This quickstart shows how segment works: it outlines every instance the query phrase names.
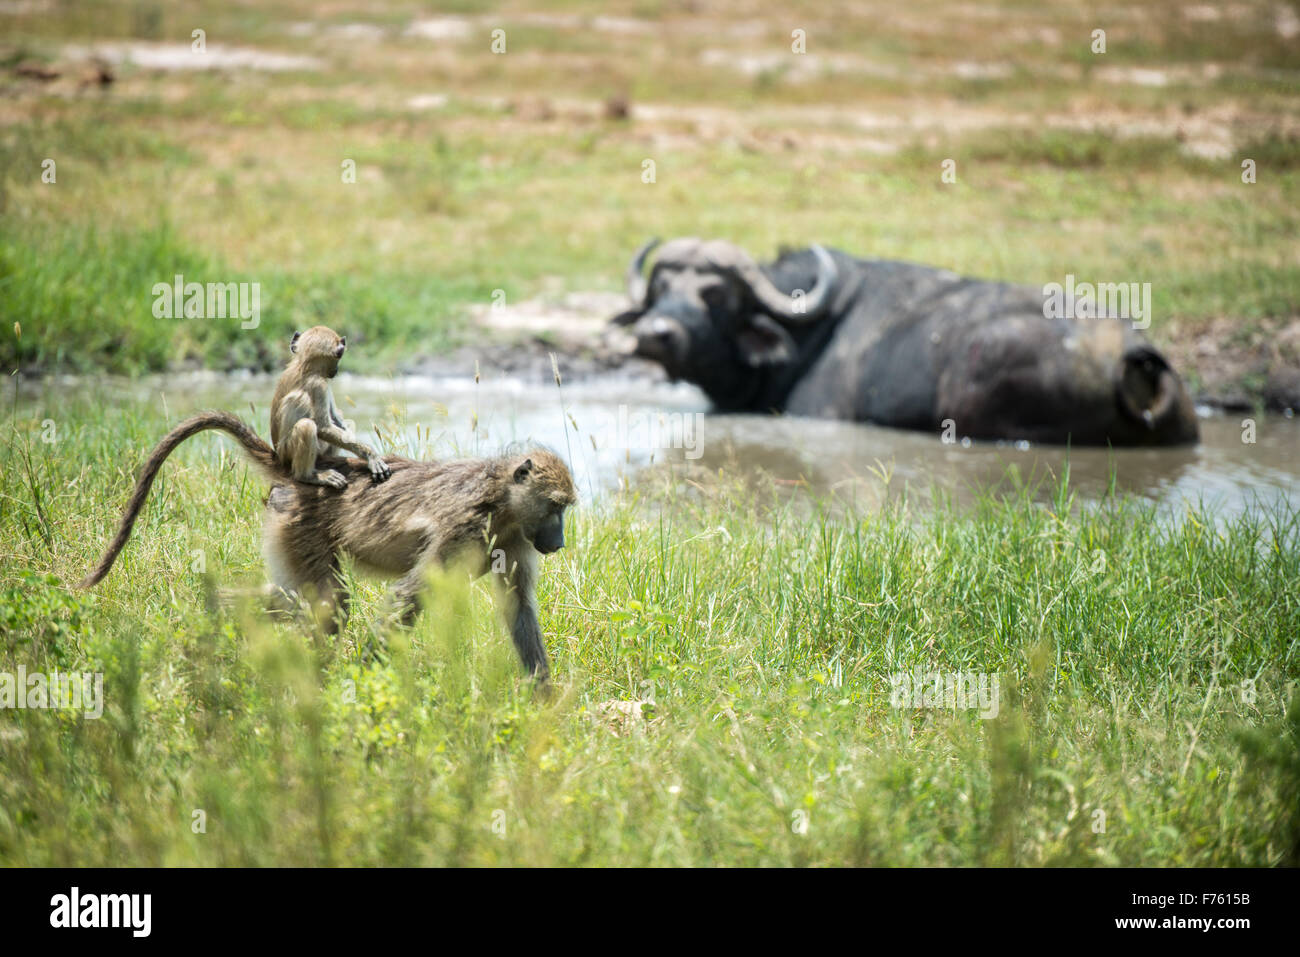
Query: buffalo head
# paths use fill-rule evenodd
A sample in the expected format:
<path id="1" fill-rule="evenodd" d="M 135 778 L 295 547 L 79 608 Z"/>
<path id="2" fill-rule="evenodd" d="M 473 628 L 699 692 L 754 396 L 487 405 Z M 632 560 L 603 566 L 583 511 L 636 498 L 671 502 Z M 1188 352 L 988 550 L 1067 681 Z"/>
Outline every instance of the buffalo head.
<path id="1" fill-rule="evenodd" d="M 664 244 L 647 279 L 643 274 L 645 262 L 660 240 L 650 240 L 635 253 L 627 273 L 627 290 L 632 307 L 610 321 L 627 329 L 635 340 L 634 354 L 659 362 L 671 377 L 701 384 L 715 399 L 735 392 L 734 385 L 753 370 L 790 362 L 798 347 L 787 327 L 820 318 L 831 304 L 838 281 L 837 266 L 829 254 L 819 246 L 810 247 L 817 261 L 817 278 L 811 289 L 787 294 L 778 289 L 746 252 L 727 241 L 681 238 Z"/>

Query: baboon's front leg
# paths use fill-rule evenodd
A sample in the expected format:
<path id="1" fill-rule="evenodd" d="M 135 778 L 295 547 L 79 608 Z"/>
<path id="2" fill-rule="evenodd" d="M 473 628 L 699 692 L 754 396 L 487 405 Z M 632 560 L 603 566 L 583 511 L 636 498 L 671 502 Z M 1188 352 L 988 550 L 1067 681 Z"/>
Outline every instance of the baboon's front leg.
<path id="1" fill-rule="evenodd" d="M 349 594 L 338 573 L 334 573 L 304 588 L 304 595 L 310 599 L 308 605 L 315 626 L 327 635 L 338 635 L 346 625 L 349 612 Z"/>
<path id="2" fill-rule="evenodd" d="M 514 643 L 525 669 L 539 681 L 544 683 L 549 680 L 549 664 L 542 635 L 535 609 L 522 601 L 515 613 L 511 632 Z"/>
<path id="3" fill-rule="evenodd" d="M 515 647 L 525 669 L 542 684 L 549 680 L 549 664 L 543 636 L 538 621 L 535 595 L 536 567 L 536 553 L 530 548 L 510 564 L 500 584 L 505 615 Z"/>

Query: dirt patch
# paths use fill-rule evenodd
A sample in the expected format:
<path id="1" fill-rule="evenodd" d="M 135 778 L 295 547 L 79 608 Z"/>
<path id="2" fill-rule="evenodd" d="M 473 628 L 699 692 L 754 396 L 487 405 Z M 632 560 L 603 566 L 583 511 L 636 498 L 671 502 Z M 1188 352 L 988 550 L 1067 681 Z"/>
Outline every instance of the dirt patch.
<path id="1" fill-rule="evenodd" d="M 656 729 L 663 722 L 663 718 L 658 716 L 655 704 L 649 701 L 606 700 L 595 704 L 586 714 L 593 723 L 606 729 L 616 737 L 639 736 Z"/>
<path id="2" fill-rule="evenodd" d="M 413 21 L 404 32 L 405 36 L 438 41 L 451 40 L 462 40 L 471 36 L 475 29 L 469 18 L 443 17 Z"/>
<path id="3" fill-rule="evenodd" d="M 740 109 L 711 105 L 635 102 L 623 104 L 628 125 L 623 135 L 648 141 L 657 146 L 686 148 L 703 144 L 732 143 L 752 151 L 775 152 L 796 149 L 845 153 L 891 154 L 917 140 L 942 133 L 963 135 L 993 131 L 1047 129 L 1095 133 L 1124 139 L 1145 138 L 1171 139 L 1187 154 L 1218 161 L 1231 156 L 1242 140 L 1266 134 L 1289 136 L 1300 132 L 1300 121 L 1283 115 L 1269 115 L 1238 104 L 1220 104 L 1190 113 L 1178 104 L 1146 112 L 1107 108 L 1090 99 L 1069 105 L 1050 115 L 1010 111 L 945 100 L 932 101 L 925 111 L 864 110 L 856 107 L 818 106 L 799 107 L 779 106 Z M 510 114 L 514 121 L 531 124 L 593 124 L 609 118 L 609 101 L 568 97 L 521 97 L 460 96 L 457 100 Z M 409 97 L 405 105 L 415 111 L 442 108 L 449 100 L 445 94 Z"/>
<path id="4" fill-rule="evenodd" d="M 544 299 L 527 300 L 516 304 L 508 304 L 504 299 L 490 306 L 475 306 L 470 313 L 475 325 L 498 334 L 517 337 L 521 335 L 547 338 L 558 346 L 571 349 L 580 348 L 600 338 L 610 317 L 627 308 L 627 300 L 624 294 L 601 292 L 580 292 L 565 295 L 555 302 Z"/>
<path id="5" fill-rule="evenodd" d="M 1164 349 L 1171 362 L 1187 379 L 1199 402 L 1229 411 L 1248 411 L 1260 406 L 1272 411 L 1300 410 L 1300 318 L 1265 321 L 1247 335 L 1238 321 L 1226 317 L 1213 320 L 1188 333 L 1176 336 Z"/>
<path id="6" fill-rule="evenodd" d="M 128 63 L 142 69 L 167 72 L 217 70 L 256 70 L 274 72 L 316 70 L 323 69 L 324 62 L 313 56 L 278 53 L 259 49 L 209 44 L 201 51 L 194 50 L 190 44 L 174 43 L 123 42 L 119 43 L 99 43 L 88 46 L 70 45 L 63 48 L 63 57 L 73 61 L 100 59 L 115 65 Z"/>
<path id="7" fill-rule="evenodd" d="M 307 37 L 320 36 L 349 43 L 356 42 L 378 42 L 384 40 L 390 32 L 380 25 L 368 23 L 352 23 L 325 25 L 309 22 L 298 22 L 289 25 L 287 29 L 288 34 L 295 37 Z"/>
<path id="8" fill-rule="evenodd" d="M 728 20 L 702 19 L 695 15 L 680 19 L 650 20 L 626 16 L 512 12 L 502 12 L 475 16 L 445 16 L 415 20 L 404 31 L 407 36 L 438 40 L 463 40 L 476 35 L 487 36 L 491 30 L 524 27 L 570 32 L 592 32 L 610 35 L 637 37 L 662 33 L 686 36 L 726 36 L 749 38 L 767 32 L 762 23 Z"/>
<path id="9" fill-rule="evenodd" d="M 417 358 L 402 368 L 402 372 L 436 377 L 462 377 L 473 374 L 476 368 L 483 374 L 502 375 L 530 385 L 553 382 L 557 366 L 563 382 L 576 382 L 617 371 L 622 378 L 651 383 L 666 381 L 666 376 L 658 364 L 630 357 L 626 345 L 608 322 L 609 318 L 626 307 L 626 296 L 605 292 L 578 292 L 555 297 L 543 297 L 512 304 L 503 301 L 496 305 L 472 307 L 469 315 L 474 328 L 484 333 L 476 344 L 463 346 L 446 355 Z"/>
<path id="10" fill-rule="evenodd" d="M 419 357 L 401 365 L 398 370 L 402 374 L 419 375 L 437 379 L 452 378 L 462 379 L 475 374 L 476 370 L 484 377 L 505 378 L 530 386 L 549 384 L 554 381 L 553 359 L 559 369 L 562 385 L 590 380 L 616 373 L 622 381 L 650 385 L 668 381 L 660 365 L 628 356 L 623 352 L 592 343 L 585 347 L 560 346 L 541 338 L 532 337 L 521 340 L 463 346 L 441 355 Z"/>

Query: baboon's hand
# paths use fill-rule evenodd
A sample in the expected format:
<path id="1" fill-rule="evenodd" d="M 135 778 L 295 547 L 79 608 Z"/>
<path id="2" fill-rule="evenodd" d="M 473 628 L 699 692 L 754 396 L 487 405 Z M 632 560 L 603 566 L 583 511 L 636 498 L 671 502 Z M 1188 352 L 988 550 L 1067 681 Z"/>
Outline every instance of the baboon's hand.
<path id="1" fill-rule="evenodd" d="M 368 466 L 373 478 L 377 482 L 382 482 L 388 479 L 391 475 L 391 470 L 388 464 L 378 457 L 372 457 L 368 459 Z"/>
<path id="2" fill-rule="evenodd" d="M 340 490 L 346 488 L 347 484 L 346 478 L 339 472 L 333 469 L 317 471 L 317 477 L 320 484 Z"/>

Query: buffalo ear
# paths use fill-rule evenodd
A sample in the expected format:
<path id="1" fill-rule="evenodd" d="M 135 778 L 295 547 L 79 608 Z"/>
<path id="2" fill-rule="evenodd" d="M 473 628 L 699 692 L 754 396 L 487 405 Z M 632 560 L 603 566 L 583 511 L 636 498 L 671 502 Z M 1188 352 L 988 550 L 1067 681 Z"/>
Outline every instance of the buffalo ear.
<path id="1" fill-rule="evenodd" d="M 639 308 L 634 308 L 616 315 L 609 320 L 609 324 L 617 326 L 629 326 L 634 324 L 644 314 L 644 310 Z"/>
<path id="2" fill-rule="evenodd" d="M 523 461 L 515 470 L 513 474 L 514 481 L 517 483 L 523 482 L 525 478 L 529 475 L 533 467 L 533 463 L 530 457 Z"/>
<path id="3" fill-rule="evenodd" d="M 749 321 L 737 334 L 737 342 L 742 360 L 752 368 L 781 365 L 791 362 L 797 353 L 796 343 L 787 331 L 770 317 L 760 313 L 749 316 Z"/>
<path id="4" fill-rule="evenodd" d="M 296 354 L 298 341 L 302 333 L 299 331 L 295 331 L 292 337 L 290 346 L 291 352 Z"/>

